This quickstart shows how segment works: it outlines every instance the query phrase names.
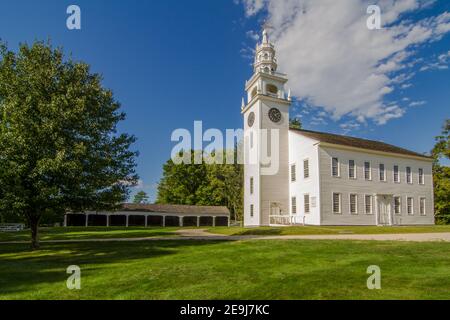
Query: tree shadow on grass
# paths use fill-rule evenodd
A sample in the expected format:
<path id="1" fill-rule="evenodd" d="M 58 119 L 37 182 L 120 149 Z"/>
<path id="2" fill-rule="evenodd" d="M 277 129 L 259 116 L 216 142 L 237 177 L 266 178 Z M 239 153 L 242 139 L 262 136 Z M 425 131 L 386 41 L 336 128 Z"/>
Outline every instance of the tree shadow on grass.
<path id="1" fill-rule="evenodd" d="M 224 241 L 176 241 L 169 240 L 165 241 L 110 242 L 57 243 L 46 243 L 41 245 L 41 250 L 31 251 L 27 244 L 13 245 L 0 245 L 0 300 L 3 295 L 18 294 L 22 292 L 29 292 L 38 285 L 60 283 L 63 287 L 69 275 L 65 272 L 69 265 L 79 265 L 82 271 L 94 270 L 99 273 L 101 269 L 107 269 L 107 265 L 125 263 L 135 260 L 147 260 L 151 265 L 152 259 L 164 256 L 177 254 L 192 246 L 211 246 Z"/>

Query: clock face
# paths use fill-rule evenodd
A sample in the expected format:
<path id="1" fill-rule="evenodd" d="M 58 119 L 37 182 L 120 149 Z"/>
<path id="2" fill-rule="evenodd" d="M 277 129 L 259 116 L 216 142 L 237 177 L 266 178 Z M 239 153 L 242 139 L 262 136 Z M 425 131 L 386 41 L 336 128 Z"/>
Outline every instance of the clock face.
<path id="1" fill-rule="evenodd" d="M 281 113 L 278 109 L 274 108 L 271 108 L 269 111 L 268 116 L 269 114 L 269 118 L 272 122 L 277 123 L 281 121 L 281 117 L 282 117 Z"/>
<path id="2" fill-rule="evenodd" d="M 251 112 L 248 117 L 247 122 L 248 120 L 248 126 L 251 127 L 253 126 L 255 120 L 255 116 L 254 112 Z"/>

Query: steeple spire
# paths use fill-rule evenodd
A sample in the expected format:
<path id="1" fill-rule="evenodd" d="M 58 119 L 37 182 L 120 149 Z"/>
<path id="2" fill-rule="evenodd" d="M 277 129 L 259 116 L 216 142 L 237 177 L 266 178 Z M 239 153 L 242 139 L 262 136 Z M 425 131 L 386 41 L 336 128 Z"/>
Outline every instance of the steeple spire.
<path id="1" fill-rule="evenodd" d="M 261 72 L 272 74 L 276 73 L 277 67 L 277 63 L 276 54 L 274 46 L 270 41 L 267 29 L 268 29 L 268 25 L 266 23 L 263 27 L 262 36 L 262 40 L 261 44 L 257 44 L 256 49 L 255 59 L 254 66 L 254 73 Z"/>

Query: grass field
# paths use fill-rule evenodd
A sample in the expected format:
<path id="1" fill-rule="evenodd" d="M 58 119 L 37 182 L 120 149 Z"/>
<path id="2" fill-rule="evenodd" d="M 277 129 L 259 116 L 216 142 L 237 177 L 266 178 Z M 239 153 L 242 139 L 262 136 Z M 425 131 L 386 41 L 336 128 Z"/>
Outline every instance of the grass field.
<path id="1" fill-rule="evenodd" d="M 153 237 L 157 237 L 173 235 L 173 231 L 174 231 L 180 228 L 155 228 L 133 227 L 128 228 L 120 227 L 70 227 L 66 228 L 60 227 L 55 227 L 53 228 L 40 228 L 39 236 L 40 240 L 65 240 L 88 239 L 124 238 Z M 29 241 L 31 237 L 29 229 L 19 232 L 0 232 L 0 242 L 11 241 Z"/>
<path id="2" fill-rule="evenodd" d="M 24 244 L 4 244 L 0 246 L 0 299 L 450 299 L 450 243 L 423 243 L 356 241 L 334 241 L 262 240 L 258 241 L 166 241 L 87 243 L 43 244 L 41 250 L 33 252 Z M 368 290 L 366 286 L 367 275 L 366 270 L 369 265 L 379 265 L 382 275 L 382 290 Z M 70 265 L 81 266 L 81 290 L 67 290 L 66 285 L 66 268 Z"/>
<path id="3" fill-rule="evenodd" d="M 334 234 L 390 234 L 413 233 L 429 233 L 450 232 L 450 225 L 442 225 L 440 226 L 390 226 L 386 227 L 372 226 L 304 226 L 282 227 L 259 227 L 255 228 L 223 227 L 209 228 L 209 232 L 227 235 L 311 235 Z"/>

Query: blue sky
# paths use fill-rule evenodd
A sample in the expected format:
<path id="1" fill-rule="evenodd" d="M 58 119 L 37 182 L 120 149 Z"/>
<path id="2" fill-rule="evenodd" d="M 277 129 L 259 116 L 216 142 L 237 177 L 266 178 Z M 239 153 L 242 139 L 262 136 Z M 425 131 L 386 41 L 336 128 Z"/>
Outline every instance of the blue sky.
<path id="1" fill-rule="evenodd" d="M 172 130 L 179 128 L 192 129 L 194 120 L 203 120 L 203 128 L 242 128 L 240 107 L 244 84 L 252 72 L 248 56 L 255 44 L 255 35 L 263 18 L 272 20 L 274 26 L 273 37 L 280 45 L 279 59 L 285 58 L 282 71 L 292 77 L 293 92 L 299 100 L 292 113 L 302 116 L 304 127 L 308 129 L 350 134 L 356 136 L 383 141 L 421 152 L 430 150 L 444 120 L 450 116 L 450 70 L 444 67 L 449 60 L 438 58 L 450 50 L 450 36 L 445 32 L 437 39 L 411 44 L 414 53 L 398 63 L 412 65 L 408 72 L 415 75 L 398 84 L 392 92 L 381 96 L 382 102 L 375 117 L 368 105 L 355 104 L 353 109 L 348 110 L 332 102 L 314 82 L 302 82 L 304 64 L 298 63 L 302 48 L 318 50 L 305 44 L 309 40 L 296 29 L 298 25 L 293 20 L 291 29 L 276 28 L 286 8 L 270 8 L 271 0 L 219 1 L 204 0 L 180 1 L 63 1 L 59 0 L 35 1 L 16 0 L 0 3 L 0 38 L 6 41 L 11 49 L 16 50 L 19 43 L 50 38 L 54 46 L 61 46 L 77 60 L 82 60 L 92 65 L 92 70 L 103 75 L 105 86 L 112 89 L 127 116 L 119 129 L 137 136 L 138 140 L 134 147 L 140 152 L 137 170 L 142 180 L 141 187 L 151 195 L 151 200 L 155 198 L 156 185 L 161 176 L 163 163 L 167 160 L 174 145 L 170 140 Z M 439 0 L 422 9 L 412 10 L 401 13 L 412 25 L 450 11 L 449 1 Z M 71 30 L 66 29 L 66 8 L 71 4 L 77 4 L 82 10 L 82 30 Z M 305 0 L 305 12 L 314 14 L 315 8 Z M 406 69 L 399 68 L 388 74 L 392 79 Z M 353 97 L 336 96 L 336 101 L 344 101 Z M 321 56 L 305 51 L 306 58 Z M 394 115 L 384 124 L 385 114 Z M 322 67 L 321 73 L 325 78 L 328 69 Z M 392 24 L 401 22 L 392 17 Z M 324 65 L 319 59 L 318 68 Z M 300 47 L 291 47 L 292 42 Z M 361 55 L 368 54 L 360 50 Z"/>

